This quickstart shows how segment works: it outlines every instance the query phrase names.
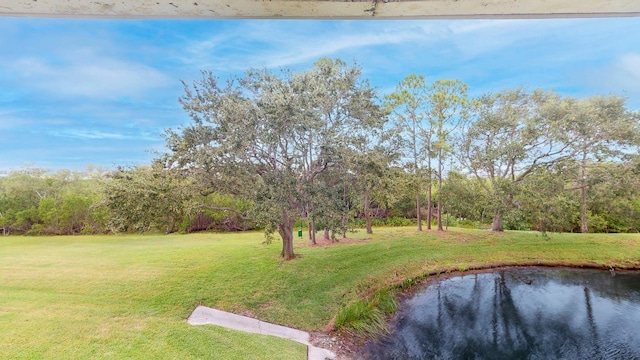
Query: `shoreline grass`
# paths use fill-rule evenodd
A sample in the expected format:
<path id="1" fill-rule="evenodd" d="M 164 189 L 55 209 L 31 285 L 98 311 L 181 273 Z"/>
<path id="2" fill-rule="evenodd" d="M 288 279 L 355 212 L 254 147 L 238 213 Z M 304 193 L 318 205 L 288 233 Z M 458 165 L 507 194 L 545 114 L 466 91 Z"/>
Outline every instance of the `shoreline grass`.
<path id="1" fill-rule="evenodd" d="M 285 340 L 227 330 L 212 326 L 196 327 L 187 325 L 185 320 L 197 303 L 309 331 L 322 330 L 345 309 L 357 302 L 376 301 L 388 309 L 392 307 L 387 300 L 374 299 L 388 289 L 408 287 L 430 274 L 477 269 L 493 265 L 557 265 L 625 269 L 640 269 L 640 234 L 542 234 L 526 232 L 491 233 L 483 230 L 451 229 L 446 233 L 416 231 L 412 228 L 378 228 L 370 236 L 361 231 L 347 235 L 362 241 L 337 246 L 309 247 L 306 240 L 296 238 L 295 251 L 300 255 L 296 260 L 285 262 L 279 258 L 280 242 L 264 246 L 260 232 L 224 234 L 87 236 L 33 237 L 0 237 L 0 354 L 6 359 L 149 359 L 153 358 L 282 359 L 305 359 L 305 347 Z"/>

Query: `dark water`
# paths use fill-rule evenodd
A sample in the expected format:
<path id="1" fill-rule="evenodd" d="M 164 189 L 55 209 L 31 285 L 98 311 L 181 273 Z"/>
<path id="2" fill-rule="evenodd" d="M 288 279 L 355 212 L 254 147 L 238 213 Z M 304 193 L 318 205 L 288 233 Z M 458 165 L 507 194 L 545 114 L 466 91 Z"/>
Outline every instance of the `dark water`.
<path id="1" fill-rule="evenodd" d="M 401 305 L 396 324 L 389 337 L 365 345 L 358 358 L 364 359 L 625 359 L 640 359 L 640 272 L 616 272 L 589 270 L 527 268 L 502 270 L 453 278 L 434 284 Z"/>

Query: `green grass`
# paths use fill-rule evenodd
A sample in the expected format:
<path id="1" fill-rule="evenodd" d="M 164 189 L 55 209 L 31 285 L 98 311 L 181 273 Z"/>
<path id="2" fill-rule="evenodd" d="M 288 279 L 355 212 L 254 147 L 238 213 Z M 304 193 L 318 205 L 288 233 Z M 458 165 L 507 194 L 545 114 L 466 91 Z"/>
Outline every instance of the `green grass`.
<path id="1" fill-rule="evenodd" d="M 625 268 L 640 268 L 640 234 L 599 235 L 553 234 L 548 238 L 537 233 L 513 232 L 494 234 L 479 230 L 450 229 L 446 234 L 419 233 L 410 228 L 376 229 L 370 240 L 337 246 L 308 248 L 304 240 L 297 240 L 295 250 L 301 257 L 285 263 L 279 259 L 280 244 L 263 245 L 261 233 L 169 235 L 154 236 L 0 237 L 0 358 L 41 359 L 192 359 L 205 358 L 228 359 L 305 359 L 306 347 L 289 341 L 228 330 L 213 326 L 190 326 L 184 320 L 198 303 L 306 330 L 321 330 L 338 315 L 351 307 L 381 303 L 385 307 L 391 306 L 387 300 L 375 300 L 388 289 L 408 287 L 426 274 L 477 268 L 493 265 L 554 264 Z M 365 238 L 366 234 L 359 232 L 350 237 Z"/>
<path id="2" fill-rule="evenodd" d="M 398 306 L 393 289 L 384 288 L 374 292 L 373 294 L 365 299 L 359 299 L 345 306 L 336 317 L 335 326 L 339 329 L 349 330 L 349 332 L 358 336 L 376 336 L 381 333 L 387 332 L 386 319 L 396 311 Z"/>

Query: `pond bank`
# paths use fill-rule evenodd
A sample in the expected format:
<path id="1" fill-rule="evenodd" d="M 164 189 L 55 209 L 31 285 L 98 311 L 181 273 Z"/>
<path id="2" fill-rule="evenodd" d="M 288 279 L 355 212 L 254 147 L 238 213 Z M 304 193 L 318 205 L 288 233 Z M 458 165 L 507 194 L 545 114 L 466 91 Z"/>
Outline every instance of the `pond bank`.
<path id="1" fill-rule="evenodd" d="M 414 278 L 404 280 L 401 284 L 408 284 L 408 286 L 394 284 L 390 287 L 396 290 L 395 299 L 401 305 L 418 293 L 426 290 L 429 286 L 457 277 L 496 272 L 523 269 L 552 269 L 559 270 L 584 269 L 607 271 L 607 274 L 614 275 L 621 272 L 636 271 L 640 270 L 640 265 L 632 263 L 607 266 L 590 261 L 582 262 L 556 261 L 552 262 L 544 261 L 532 261 L 528 262 L 503 262 L 470 266 L 463 270 L 442 268 Z M 357 355 L 362 352 L 365 343 L 388 335 L 384 333 L 366 336 L 355 335 L 348 331 L 335 331 L 331 333 L 334 343 L 324 341 L 325 345 L 330 344 L 335 349 L 339 360 L 361 359 Z M 388 329 L 393 330 L 397 325 L 398 319 L 397 312 L 387 319 Z M 320 336 L 320 338 L 327 338 L 327 336 Z"/>

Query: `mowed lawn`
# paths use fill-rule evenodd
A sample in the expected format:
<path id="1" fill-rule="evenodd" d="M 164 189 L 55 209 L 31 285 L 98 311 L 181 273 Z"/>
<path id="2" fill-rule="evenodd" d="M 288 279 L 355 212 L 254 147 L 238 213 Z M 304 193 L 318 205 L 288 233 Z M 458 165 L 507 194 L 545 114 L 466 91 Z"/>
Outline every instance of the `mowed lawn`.
<path id="1" fill-rule="evenodd" d="M 412 228 L 374 229 L 375 234 L 367 236 L 363 231 L 348 234 L 358 242 L 334 246 L 309 248 L 306 240 L 296 240 L 295 250 L 300 255 L 296 260 L 284 262 L 279 258 L 280 242 L 264 246 L 262 234 L 257 232 L 221 234 L 88 236 L 60 237 L 0 237 L 0 359 L 306 359 L 306 347 L 287 340 L 243 333 L 212 326 L 189 326 L 185 320 L 198 303 L 306 330 L 322 330 L 345 305 L 371 292 L 427 273 L 462 270 L 492 265 L 553 264 L 640 268 L 640 234 L 550 234 L 548 238 L 536 232 L 510 232 L 495 234 L 482 230 L 450 229 L 447 233 L 427 232 L 419 233 Z"/>

